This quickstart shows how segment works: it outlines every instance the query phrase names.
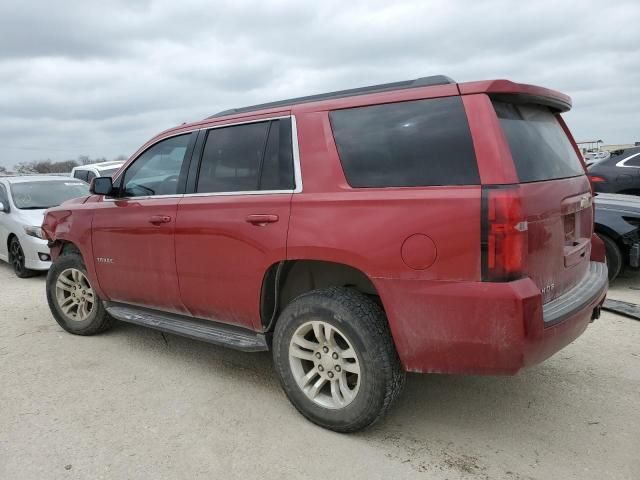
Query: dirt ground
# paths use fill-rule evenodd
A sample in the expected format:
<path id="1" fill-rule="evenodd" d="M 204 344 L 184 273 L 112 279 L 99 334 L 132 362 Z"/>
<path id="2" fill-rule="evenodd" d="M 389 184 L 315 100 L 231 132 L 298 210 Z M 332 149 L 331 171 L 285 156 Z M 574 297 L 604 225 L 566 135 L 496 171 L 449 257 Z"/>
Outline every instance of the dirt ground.
<path id="1" fill-rule="evenodd" d="M 468 479 L 639 479 L 640 471 L 640 322 L 608 313 L 591 325 L 583 336 L 549 360 L 514 377 L 410 375 L 404 393 L 388 417 L 372 429 L 357 435 L 342 435 L 323 430 L 304 420 L 287 401 L 274 375 L 269 354 L 246 354 L 122 323 L 102 336 L 79 337 L 66 334 L 52 319 L 45 300 L 43 276 L 25 280 L 17 279 L 6 264 L 0 264 L 0 479 L 116 479 L 231 478 Z M 610 297 L 640 302 L 640 274 L 629 274 L 612 288 Z"/>

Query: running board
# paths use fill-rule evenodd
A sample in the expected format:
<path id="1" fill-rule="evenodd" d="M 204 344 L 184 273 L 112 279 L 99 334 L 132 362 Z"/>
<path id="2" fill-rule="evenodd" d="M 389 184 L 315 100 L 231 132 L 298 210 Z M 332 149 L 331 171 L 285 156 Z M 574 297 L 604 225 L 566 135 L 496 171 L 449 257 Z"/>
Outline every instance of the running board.
<path id="1" fill-rule="evenodd" d="M 640 305 L 635 304 L 623 301 L 616 300 L 610 299 L 606 299 L 602 307 L 604 309 L 615 313 L 621 315 L 638 320 L 640 320 Z"/>
<path id="2" fill-rule="evenodd" d="M 202 320 L 177 314 L 162 312 L 141 307 L 105 302 L 107 312 L 115 318 L 124 322 L 131 323 L 190 338 L 247 352 L 265 351 L 269 349 L 264 335 L 250 330 L 206 320 Z"/>

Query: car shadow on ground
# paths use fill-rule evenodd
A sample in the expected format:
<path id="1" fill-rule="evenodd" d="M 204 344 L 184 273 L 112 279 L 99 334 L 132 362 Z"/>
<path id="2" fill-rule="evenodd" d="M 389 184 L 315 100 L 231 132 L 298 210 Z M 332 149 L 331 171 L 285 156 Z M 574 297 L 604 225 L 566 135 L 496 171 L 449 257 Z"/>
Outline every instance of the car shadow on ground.
<path id="1" fill-rule="evenodd" d="M 426 431 L 437 425 L 461 432 L 471 429 L 499 434 L 501 428 L 508 429 L 521 423 L 521 418 L 536 417 L 553 428 L 570 421 L 555 414 L 556 407 L 567 403 L 578 391 L 582 375 L 570 361 L 550 361 L 526 370 L 515 376 L 505 377 L 422 374 L 408 374 L 404 391 L 389 415 L 374 428 L 359 435 L 364 438 L 382 442 L 392 442 L 395 435 L 407 436 L 409 431 Z M 186 371 L 196 372 L 201 376 L 223 376 L 240 386 L 246 381 L 261 388 L 265 395 L 271 395 L 286 403 L 273 367 L 270 352 L 245 353 L 123 322 L 116 322 L 114 328 L 98 336 L 105 341 L 114 341 L 141 353 L 148 352 L 149 362 L 161 356 L 163 360 L 180 365 Z M 636 288 L 640 275 L 638 271 L 627 271 L 611 288 L 616 290 Z M 42 282 L 43 294 L 45 275 L 29 279 L 11 279 L 18 282 Z M 265 399 L 255 398 L 262 409 Z M 56 324 L 54 331 L 65 334 Z M 10 266 L 3 264 L 0 268 L 11 270 Z M 291 415 L 297 414 L 291 406 Z M 44 295 L 40 301 L 47 303 Z M 51 316 L 48 321 L 56 323 Z M 563 358 L 561 351 L 557 356 Z"/>
<path id="2" fill-rule="evenodd" d="M 506 424 L 531 407 L 534 400 L 538 402 L 540 395 L 539 379 L 549 376 L 573 375 L 570 369 L 563 373 L 562 369 L 539 366 L 512 377 L 408 374 L 405 388 L 399 400 L 386 419 L 364 435 L 379 440 L 386 440 L 389 432 L 402 430 L 406 425 L 448 424 L 481 429 L 494 428 L 498 425 Z M 270 352 L 248 353 L 233 350 L 123 322 L 116 322 L 114 328 L 100 336 L 121 342 L 129 348 L 149 351 L 150 358 L 156 359 L 160 353 L 169 362 L 183 363 L 183 368 L 200 376 L 223 376 L 240 386 L 245 382 L 260 386 L 264 394 L 280 397 L 280 401 L 287 401 L 280 387 L 272 362 Z M 567 401 L 563 392 L 556 392 L 552 389 L 546 392 L 545 401 L 549 406 Z M 256 398 L 257 405 L 264 406 L 265 399 Z M 298 414 L 291 406 L 291 415 Z"/>

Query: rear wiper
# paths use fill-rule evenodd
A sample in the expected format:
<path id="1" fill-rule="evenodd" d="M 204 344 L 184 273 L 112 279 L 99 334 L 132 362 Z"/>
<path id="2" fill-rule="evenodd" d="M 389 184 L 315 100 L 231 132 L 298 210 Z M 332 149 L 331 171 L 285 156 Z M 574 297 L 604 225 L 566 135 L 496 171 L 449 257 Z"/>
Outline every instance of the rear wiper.
<path id="1" fill-rule="evenodd" d="M 24 210 L 30 210 L 43 209 L 47 209 L 52 207 L 50 206 L 30 206 L 28 207 L 23 207 L 19 209 Z"/>

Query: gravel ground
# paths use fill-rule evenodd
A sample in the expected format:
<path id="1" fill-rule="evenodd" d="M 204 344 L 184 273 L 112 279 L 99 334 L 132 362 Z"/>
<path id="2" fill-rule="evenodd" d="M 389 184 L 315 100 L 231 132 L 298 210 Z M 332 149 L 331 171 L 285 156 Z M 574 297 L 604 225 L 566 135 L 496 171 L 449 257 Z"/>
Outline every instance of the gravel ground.
<path id="1" fill-rule="evenodd" d="M 354 435 L 338 435 L 308 423 L 292 408 L 279 388 L 268 354 L 245 354 L 125 324 L 93 338 L 68 335 L 52 319 L 45 300 L 43 276 L 25 280 L 16 279 L 6 264 L 0 264 L 0 479 L 92 479 L 247 478 L 486 479 L 640 479 L 640 322 L 605 312 L 577 341 L 541 365 L 513 377 L 410 375 L 403 395 L 387 419 L 367 432 Z M 621 280 L 611 291 L 611 298 L 640 301 L 640 276 L 635 274 Z"/>

